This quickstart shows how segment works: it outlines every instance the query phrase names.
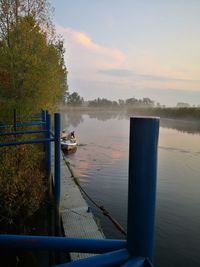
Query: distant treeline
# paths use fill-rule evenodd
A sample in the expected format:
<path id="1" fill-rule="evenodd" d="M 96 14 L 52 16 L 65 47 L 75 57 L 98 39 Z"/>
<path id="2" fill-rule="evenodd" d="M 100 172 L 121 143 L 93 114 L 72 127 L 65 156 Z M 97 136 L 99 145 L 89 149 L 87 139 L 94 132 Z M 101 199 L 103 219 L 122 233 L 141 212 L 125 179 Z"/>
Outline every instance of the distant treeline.
<path id="1" fill-rule="evenodd" d="M 120 107 L 127 106 L 146 107 L 152 107 L 156 106 L 154 101 L 147 97 L 143 98 L 144 99 L 129 98 L 125 100 L 121 99 L 120 99 L 117 101 L 112 101 L 105 98 L 98 98 L 93 100 L 85 101 L 83 97 L 79 96 L 80 95 L 76 92 L 71 93 L 73 94 L 68 94 L 66 100 L 66 104 L 70 106 L 79 106 L 98 107 Z M 159 106 L 161 105 L 158 102 L 156 105 Z"/>
<path id="2" fill-rule="evenodd" d="M 192 119 L 200 119 L 200 107 L 191 107 L 186 103 L 177 103 L 177 107 L 166 107 L 163 105 L 159 105 L 161 104 L 156 102 L 147 97 L 140 99 L 133 98 L 129 98 L 125 100 L 120 99 L 117 101 L 112 101 L 105 98 L 99 98 L 92 100 L 88 101 L 84 101 L 84 99 L 76 92 L 72 93 L 67 95 L 66 105 L 69 107 L 78 107 L 84 109 L 89 109 L 91 108 L 96 109 L 100 109 L 106 107 L 114 110 L 120 111 L 124 110 L 128 115 L 137 114 L 135 115 L 158 116 L 164 118 Z"/>
<path id="3" fill-rule="evenodd" d="M 117 107 L 129 106 L 144 107 L 153 107 L 154 105 L 154 101 L 149 98 L 145 98 L 141 99 L 131 98 L 124 100 L 120 99 L 117 101 L 113 101 L 103 98 L 99 98 L 89 101 L 88 102 L 88 106 L 91 107 L 100 107 L 104 106 Z"/>

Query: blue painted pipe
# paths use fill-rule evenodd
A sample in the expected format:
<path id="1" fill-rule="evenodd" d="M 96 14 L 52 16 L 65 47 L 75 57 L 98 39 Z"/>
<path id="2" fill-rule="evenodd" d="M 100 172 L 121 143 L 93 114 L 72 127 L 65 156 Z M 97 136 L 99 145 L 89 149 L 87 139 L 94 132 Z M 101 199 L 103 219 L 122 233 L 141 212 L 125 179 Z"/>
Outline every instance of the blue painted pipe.
<path id="1" fill-rule="evenodd" d="M 47 131 L 48 130 L 29 130 L 27 131 L 10 132 L 6 132 L 0 133 L 0 136 L 4 136 L 17 135 L 28 134 L 43 133 Z"/>
<path id="2" fill-rule="evenodd" d="M 48 112 L 47 114 L 46 121 L 47 119 L 46 128 L 47 132 L 46 133 L 46 137 L 49 141 L 47 143 L 47 147 L 46 145 L 47 151 L 47 176 L 49 180 L 51 173 L 51 143 L 50 139 L 51 135 L 50 133 L 51 127 L 51 116 Z"/>
<path id="3" fill-rule="evenodd" d="M 55 113 L 54 116 L 55 138 L 55 160 L 54 158 L 55 162 L 54 166 L 55 170 L 54 172 L 55 178 L 55 197 L 56 205 L 57 209 L 59 209 L 60 199 L 60 163 L 60 113 Z"/>
<path id="4" fill-rule="evenodd" d="M 130 140 L 129 163 L 129 181 L 128 204 L 128 216 L 127 239 L 128 249 L 132 256 L 139 257 L 137 256 L 148 258 L 152 261 L 153 257 L 154 226 L 155 216 L 156 190 L 157 162 L 157 150 L 159 130 L 159 118 L 145 117 L 135 117 L 130 119 Z"/>
<path id="5" fill-rule="evenodd" d="M 17 121 L 16 126 L 34 126 L 37 125 L 35 126 L 39 125 L 43 125 L 47 123 L 44 121 L 34 121 L 30 122 L 28 121 L 26 122 L 18 122 Z"/>
<path id="6" fill-rule="evenodd" d="M 17 127 L 28 126 L 34 126 L 46 124 L 46 122 L 42 121 L 33 121 L 31 122 L 17 122 L 16 125 Z M 0 128 L 3 128 L 1 129 L 6 128 L 10 128 L 14 126 L 12 125 L 0 125 Z"/>
<path id="7" fill-rule="evenodd" d="M 42 121 L 45 122 L 46 120 L 46 110 L 42 110 Z"/>
<path id="8" fill-rule="evenodd" d="M 102 255 L 95 256 L 87 258 L 72 262 L 64 264 L 53 266 L 56 267 L 99 267 L 112 267 L 120 266 L 130 258 L 130 256 L 126 248 L 112 252 L 106 253 Z"/>
<path id="9" fill-rule="evenodd" d="M 26 126 L 32 126 L 45 124 L 47 122 L 41 121 L 26 121 L 24 122 L 17 122 L 16 125 L 17 127 Z M 0 128 L 10 128 L 14 126 L 10 124 L 9 124 L 7 125 L 0 125 Z"/>
<path id="10" fill-rule="evenodd" d="M 42 119 L 41 115 L 32 115 L 31 117 L 35 119 Z"/>
<path id="11" fill-rule="evenodd" d="M 2 248 L 19 249 L 38 250 L 61 251 L 72 252 L 95 253 L 103 253 L 121 249 L 126 247 L 126 240 L 98 239 L 91 239 L 75 238 L 57 237 L 39 236 L 17 235 L 7 235 L 2 234 L 0 237 L 0 247 Z"/>
<path id="12" fill-rule="evenodd" d="M 0 147 L 7 146 L 13 146 L 27 144 L 42 143 L 49 142 L 49 141 L 53 142 L 54 140 L 54 138 L 50 138 L 52 139 L 44 139 L 32 140 L 20 141 L 6 142 L 2 142 L 0 143 Z"/>

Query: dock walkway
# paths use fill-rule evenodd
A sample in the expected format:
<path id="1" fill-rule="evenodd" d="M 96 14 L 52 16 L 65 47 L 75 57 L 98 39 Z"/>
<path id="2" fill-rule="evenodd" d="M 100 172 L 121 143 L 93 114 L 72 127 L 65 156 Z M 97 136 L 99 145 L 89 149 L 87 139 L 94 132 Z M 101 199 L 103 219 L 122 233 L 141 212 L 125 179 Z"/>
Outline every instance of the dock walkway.
<path id="1" fill-rule="evenodd" d="M 105 238 L 104 235 L 97 225 L 93 216 L 92 212 L 88 212 L 88 205 L 82 195 L 78 187 L 75 183 L 70 171 L 63 157 L 61 152 L 61 193 L 60 212 L 63 225 L 64 233 L 66 237 L 91 238 L 95 238 L 100 239 Z M 95 254 L 77 253 L 70 253 L 71 260 L 76 260 L 94 255 Z M 52 163 L 55 161 L 52 159 Z M 51 154 L 54 155 L 54 153 Z"/>

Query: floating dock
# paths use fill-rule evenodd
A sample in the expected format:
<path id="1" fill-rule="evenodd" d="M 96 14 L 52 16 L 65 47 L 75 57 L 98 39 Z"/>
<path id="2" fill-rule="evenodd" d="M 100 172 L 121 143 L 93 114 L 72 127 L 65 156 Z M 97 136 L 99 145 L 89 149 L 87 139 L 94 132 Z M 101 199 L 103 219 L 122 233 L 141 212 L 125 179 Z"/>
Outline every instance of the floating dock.
<path id="1" fill-rule="evenodd" d="M 88 205 L 75 182 L 73 177 L 65 161 L 61 151 L 61 190 L 60 213 L 63 225 L 64 235 L 67 237 L 90 238 L 94 238 L 101 239 L 105 238 L 105 237 L 102 231 L 98 226 L 91 211 L 88 212 Z M 92 256 L 95 254 L 77 253 L 69 253 L 72 261 Z M 52 163 L 55 161 L 52 159 Z M 54 155 L 54 153 L 51 154 Z"/>

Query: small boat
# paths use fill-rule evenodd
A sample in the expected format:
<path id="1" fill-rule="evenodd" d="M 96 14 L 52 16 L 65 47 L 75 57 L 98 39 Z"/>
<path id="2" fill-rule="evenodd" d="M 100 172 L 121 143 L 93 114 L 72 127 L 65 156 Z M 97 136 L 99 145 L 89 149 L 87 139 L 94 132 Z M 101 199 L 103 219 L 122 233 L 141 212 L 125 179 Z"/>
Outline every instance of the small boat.
<path id="1" fill-rule="evenodd" d="M 61 138 L 61 149 L 65 152 L 73 152 L 74 150 L 74 153 L 77 149 L 77 142 L 71 142 L 71 140 L 62 140 Z"/>
<path id="2" fill-rule="evenodd" d="M 68 134 L 67 135 L 66 130 L 63 130 L 61 134 L 61 148 L 64 152 L 68 153 L 72 153 L 76 151 L 77 149 L 77 143 L 74 131 L 73 131 Z"/>

